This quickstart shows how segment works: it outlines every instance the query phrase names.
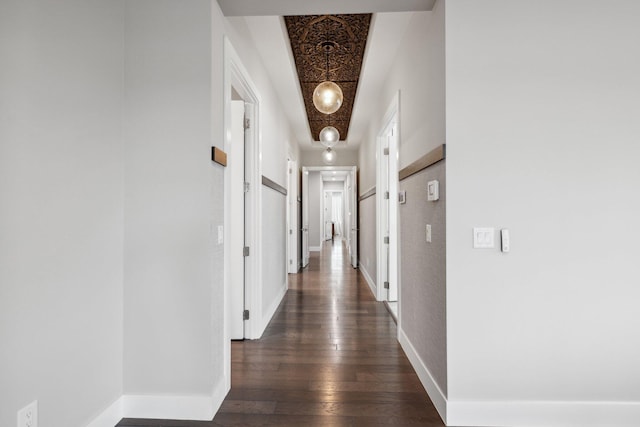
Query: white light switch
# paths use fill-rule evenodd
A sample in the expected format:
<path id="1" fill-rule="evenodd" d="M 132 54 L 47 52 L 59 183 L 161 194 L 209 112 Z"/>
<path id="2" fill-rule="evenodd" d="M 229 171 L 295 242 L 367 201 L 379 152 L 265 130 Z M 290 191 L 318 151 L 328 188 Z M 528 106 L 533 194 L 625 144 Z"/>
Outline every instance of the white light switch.
<path id="1" fill-rule="evenodd" d="M 435 180 L 427 182 L 428 192 L 428 201 L 435 201 L 439 200 L 439 181 Z"/>
<path id="2" fill-rule="evenodd" d="M 220 225 L 217 227 L 218 235 L 218 244 L 222 244 L 224 240 L 224 234 L 223 227 L 224 226 Z"/>
<path id="3" fill-rule="evenodd" d="M 494 240 L 495 228 L 482 227 L 484 228 L 473 228 L 473 248 L 494 248 L 495 244 Z"/>
<path id="4" fill-rule="evenodd" d="M 432 233 L 431 226 L 432 225 L 428 224 L 426 226 L 426 242 L 429 243 L 432 241 Z"/>
<path id="5" fill-rule="evenodd" d="M 502 229 L 501 232 L 501 249 L 503 253 L 508 253 L 510 250 L 510 234 L 508 229 Z"/>

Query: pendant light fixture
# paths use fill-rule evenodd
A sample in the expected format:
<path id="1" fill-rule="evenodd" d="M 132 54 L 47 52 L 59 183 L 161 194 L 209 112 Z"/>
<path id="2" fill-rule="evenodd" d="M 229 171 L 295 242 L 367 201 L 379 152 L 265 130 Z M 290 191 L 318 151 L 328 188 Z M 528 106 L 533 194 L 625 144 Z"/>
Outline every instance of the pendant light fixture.
<path id="1" fill-rule="evenodd" d="M 336 160 L 336 152 L 334 151 L 329 147 L 327 150 L 323 151 L 322 154 L 322 159 L 325 164 L 330 165 L 334 164 Z"/>
<path id="2" fill-rule="evenodd" d="M 328 148 L 335 146 L 338 142 L 340 138 L 339 131 L 334 127 L 329 125 L 329 126 L 324 127 L 321 131 L 319 135 L 319 139 L 322 145 Z"/>
<path id="3" fill-rule="evenodd" d="M 326 58 L 326 68 L 325 81 L 319 84 L 315 89 L 313 93 L 313 103 L 317 110 L 325 114 L 332 114 L 339 110 L 343 102 L 343 93 L 340 87 L 334 82 L 330 81 L 329 74 L 329 53 L 335 49 L 335 43 L 328 40 L 322 43 L 322 48 L 324 49 Z"/>
<path id="4" fill-rule="evenodd" d="M 341 106 L 343 102 L 343 93 L 340 87 L 335 83 L 330 81 L 326 81 L 319 84 L 315 89 L 313 95 L 313 103 L 317 110 L 325 114 L 331 114 L 337 111 Z"/>

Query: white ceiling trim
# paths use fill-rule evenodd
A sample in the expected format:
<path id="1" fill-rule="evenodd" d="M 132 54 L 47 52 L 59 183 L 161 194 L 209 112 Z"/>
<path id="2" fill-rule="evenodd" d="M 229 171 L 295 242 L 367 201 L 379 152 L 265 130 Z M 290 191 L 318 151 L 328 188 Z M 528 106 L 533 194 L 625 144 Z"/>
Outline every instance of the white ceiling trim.
<path id="1" fill-rule="evenodd" d="M 425 11 L 432 11 L 435 0 L 336 0 L 311 1 L 291 0 L 218 0 L 221 10 L 225 16 L 273 16 L 296 15 L 331 14 L 371 13 L 390 12 Z"/>

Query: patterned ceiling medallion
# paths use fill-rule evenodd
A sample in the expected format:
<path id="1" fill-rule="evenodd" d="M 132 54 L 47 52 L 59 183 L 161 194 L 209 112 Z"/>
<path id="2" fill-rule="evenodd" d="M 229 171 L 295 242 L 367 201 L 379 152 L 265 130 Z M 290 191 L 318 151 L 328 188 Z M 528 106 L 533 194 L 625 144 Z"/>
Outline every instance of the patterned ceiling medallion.
<path id="1" fill-rule="evenodd" d="M 284 17 L 292 49 L 313 141 L 319 141 L 320 131 L 327 126 L 333 126 L 338 130 L 341 140 L 345 140 L 347 136 L 363 60 L 372 14 L 351 14 L 347 15 L 324 15 L 290 16 Z M 327 80 L 337 83 L 343 92 L 344 101 L 339 110 L 332 114 L 326 115 L 318 111 L 313 104 L 313 92 L 318 84 Z"/>

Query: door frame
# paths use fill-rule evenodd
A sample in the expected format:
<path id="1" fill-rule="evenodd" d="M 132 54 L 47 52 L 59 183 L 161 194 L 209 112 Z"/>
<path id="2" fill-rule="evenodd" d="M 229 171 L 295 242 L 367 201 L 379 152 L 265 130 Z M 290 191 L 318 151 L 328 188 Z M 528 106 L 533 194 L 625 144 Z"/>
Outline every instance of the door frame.
<path id="1" fill-rule="evenodd" d="M 380 191 L 376 191 L 377 207 L 376 223 L 377 271 L 377 293 L 376 297 L 378 301 L 388 300 L 388 293 L 383 285 L 385 272 L 383 267 L 387 264 L 384 238 L 386 227 L 382 220 L 384 207 L 384 189 L 388 186 L 383 183 L 385 168 L 384 161 L 388 158 L 387 166 L 389 199 L 388 204 L 389 240 L 389 258 L 387 276 L 391 287 L 394 282 L 398 295 L 398 323 L 400 318 L 400 283 L 398 263 L 399 255 L 399 249 L 398 198 L 399 191 L 398 166 L 400 131 L 400 93 L 399 90 L 394 96 L 383 118 L 377 138 L 376 159 L 376 186 Z M 388 146 L 388 155 L 384 155 L 383 149 Z M 388 138 L 391 129 L 393 129 L 393 136 Z"/>
<path id="2" fill-rule="evenodd" d="M 302 222 L 300 230 L 301 231 L 302 251 L 302 257 L 301 264 L 302 268 L 308 267 L 310 255 L 309 246 L 309 229 L 308 231 L 309 221 L 308 196 L 309 189 L 308 180 L 309 171 L 307 167 L 302 167 L 302 187 L 301 191 L 302 203 Z"/>
<path id="3" fill-rule="evenodd" d="M 255 334 L 259 329 L 262 316 L 261 296 L 262 290 L 260 246 L 261 248 L 261 187 L 260 183 L 261 165 L 259 155 L 262 149 L 259 136 L 261 99 L 254 83 L 228 38 L 225 35 L 223 52 L 224 60 L 223 112 L 224 120 L 223 136 L 225 151 L 229 148 L 231 132 L 231 92 L 233 87 L 245 101 L 245 115 L 250 121 L 250 127 L 245 134 L 245 178 L 251 188 L 245 199 L 245 226 L 244 235 L 245 245 L 250 247 L 250 256 L 245 258 L 245 309 L 250 311 L 250 319 L 245 321 L 245 338 L 253 339 Z M 231 380 L 231 358 L 229 304 L 230 280 L 228 269 L 226 267 L 223 275 L 224 289 L 224 318 L 223 336 L 225 385 L 230 388 Z M 229 229 L 231 213 L 230 208 L 230 170 L 237 160 L 229 158 L 228 166 L 225 170 L 224 197 L 224 266 L 229 265 L 230 241 L 239 231 Z M 218 299 L 220 295 L 214 294 L 213 298 Z"/>
<path id="4" fill-rule="evenodd" d="M 224 250 L 229 262 L 225 262 L 225 272 L 230 278 L 228 310 L 227 319 L 229 320 L 230 340 L 241 340 L 245 338 L 245 322 L 243 312 L 245 308 L 245 259 L 242 254 L 245 243 L 245 194 L 243 189 L 245 178 L 245 158 L 244 154 L 246 133 L 244 127 L 246 104 L 244 100 L 231 98 L 231 110 L 232 130 L 230 134 L 230 145 L 224 147 L 229 159 L 241 159 L 241 161 L 229 162 L 226 170 L 225 183 L 229 191 L 224 193 L 229 195 L 228 209 L 232 212 L 242 212 L 242 216 L 238 214 L 231 215 L 228 219 L 227 225 L 231 238 L 225 240 L 229 246 L 229 250 Z"/>
<path id="5" fill-rule="evenodd" d="M 358 189 L 357 182 L 357 166 L 304 166 L 302 170 L 303 186 L 302 190 L 303 208 L 303 229 L 305 214 L 308 222 L 308 200 L 307 196 L 308 190 L 308 172 L 320 171 L 336 171 L 351 172 L 351 189 L 349 189 L 349 196 L 351 201 L 350 206 L 353 214 L 350 219 L 350 224 L 351 228 L 350 233 L 353 231 L 354 235 L 350 237 L 350 246 L 352 253 L 352 258 L 351 263 L 354 268 L 357 268 L 357 245 L 358 241 L 357 216 Z M 347 213 L 345 211 L 345 223 Z M 322 214 L 321 216 L 321 227 L 322 225 Z M 303 258 L 305 257 L 303 247 Z"/>
<path id="6" fill-rule="evenodd" d="M 298 162 L 289 154 L 288 161 L 288 171 L 287 212 L 287 228 L 288 232 L 287 239 L 287 257 L 288 263 L 287 270 L 289 274 L 294 274 L 298 272 L 300 263 L 298 259 L 298 228 L 301 226 L 298 223 L 298 181 L 299 183 Z"/>
<path id="7" fill-rule="evenodd" d="M 324 181 L 323 184 L 323 196 L 327 195 L 328 194 L 332 196 L 332 195 L 336 193 L 340 194 L 341 199 L 342 203 L 343 229 L 344 232 L 345 212 L 344 193 L 344 189 L 340 190 L 328 190 L 324 188 Z M 326 218 L 322 225 L 326 226 Z M 344 237 L 344 233 L 339 236 L 342 238 Z M 332 212 L 328 214 L 330 215 L 328 216 L 332 217 Z M 332 240 L 324 238 L 323 241 L 330 240 Z M 333 210 L 333 199 L 331 203 Z M 344 182 L 342 183 L 346 183 L 346 178 Z M 323 218 L 324 216 L 324 209 L 323 211 Z M 328 181 L 331 182 L 333 181 Z"/>

